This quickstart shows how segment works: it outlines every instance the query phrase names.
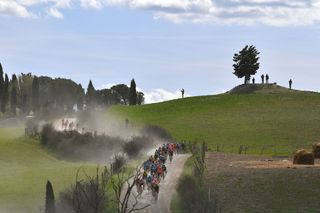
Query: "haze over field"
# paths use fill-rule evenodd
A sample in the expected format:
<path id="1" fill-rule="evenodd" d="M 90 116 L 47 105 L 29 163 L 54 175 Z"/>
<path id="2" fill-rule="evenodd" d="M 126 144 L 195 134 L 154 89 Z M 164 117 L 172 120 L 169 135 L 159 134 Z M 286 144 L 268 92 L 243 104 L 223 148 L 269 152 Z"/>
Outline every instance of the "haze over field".
<path id="1" fill-rule="evenodd" d="M 228 90 L 241 81 L 230 75 L 232 71 L 232 54 L 247 44 L 254 44 L 261 52 L 261 68 L 258 74 L 269 73 L 271 81 L 287 86 L 288 79 L 293 78 L 296 88 L 310 90 L 319 90 L 318 81 L 318 73 L 320 49 L 319 12 L 319 0 L 284 0 L 263 1 L 245 0 L 233 1 L 210 0 L 190 1 L 184 0 L 162 1 L 153 1 L 143 0 L 139 1 L 83 0 L 52 0 L 48 1 L 38 0 L 29 1 L 23 0 L 0 0 L 0 25 L 1 29 L 0 44 L 0 59 L 7 73 L 31 72 L 37 75 L 61 76 L 72 79 L 83 85 L 87 85 L 88 79 L 92 79 L 95 86 L 99 88 L 120 82 L 127 82 L 132 78 L 136 79 L 140 89 L 145 92 L 147 103 L 171 99 L 180 97 L 179 90 L 185 88 L 187 94 L 194 96 L 219 93 Z"/>

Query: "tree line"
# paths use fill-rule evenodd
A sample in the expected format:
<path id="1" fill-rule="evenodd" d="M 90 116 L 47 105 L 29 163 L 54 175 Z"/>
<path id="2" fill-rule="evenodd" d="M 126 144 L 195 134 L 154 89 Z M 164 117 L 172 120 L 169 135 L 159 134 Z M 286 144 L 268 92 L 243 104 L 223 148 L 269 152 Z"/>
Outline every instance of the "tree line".
<path id="1" fill-rule="evenodd" d="M 80 83 L 79 85 L 71 79 L 57 78 L 53 78 L 46 76 L 37 76 L 30 73 L 26 74 L 22 73 L 18 75 L 14 74 L 9 78 L 8 74 L 4 73 L 2 66 L 0 62 L 0 118 L 19 115 L 28 115 L 34 113 L 42 113 L 47 115 L 60 114 L 77 110 L 92 109 L 99 107 L 104 107 L 110 105 L 139 105 L 144 103 L 144 94 L 136 90 L 136 84 L 134 79 L 132 79 L 130 87 L 125 84 L 117 84 L 108 89 L 95 90 L 92 82 L 90 79 L 86 92 Z"/>

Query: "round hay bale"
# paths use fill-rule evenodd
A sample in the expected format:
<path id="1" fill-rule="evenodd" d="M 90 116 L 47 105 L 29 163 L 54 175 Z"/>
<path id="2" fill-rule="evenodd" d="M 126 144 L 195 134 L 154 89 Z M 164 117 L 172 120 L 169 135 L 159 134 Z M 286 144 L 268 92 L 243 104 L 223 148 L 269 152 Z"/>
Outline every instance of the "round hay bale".
<path id="1" fill-rule="evenodd" d="M 294 155 L 293 164 L 299 164 L 314 165 L 314 156 L 312 152 L 309 152 L 303 149 L 300 149 L 299 151 L 298 149 Z"/>
<path id="2" fill-rule="evenodd" d="M 320 158 L 320 143 L 316 143 L 318 144 L 314 144 L 313 147 L 312 152 L 314 156 L 314 158 Z"/>

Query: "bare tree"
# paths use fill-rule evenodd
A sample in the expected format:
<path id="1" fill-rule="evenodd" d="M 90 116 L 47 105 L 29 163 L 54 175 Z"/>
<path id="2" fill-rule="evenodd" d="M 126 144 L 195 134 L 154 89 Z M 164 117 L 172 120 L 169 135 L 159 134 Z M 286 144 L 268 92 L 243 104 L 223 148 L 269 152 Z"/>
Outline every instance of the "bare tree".
<path id="1" fill-rule="evenodd" d="M 60 195 L 59 213 L 104 213 L 108 211 L 110 207 L 107 204 L 113 201 L 117 204 L 118 213 L 129 213 L 145 209 L 151 205 L 140 204 L 138 199 L 139 195 L 135 189 L 136 184 L 142 176 L 142 172 L 141 167 L 137 167 L 134 171 L 130 172 L 127 170 L 122 169 L 116 174 L 112 174 L 110 170 L 105 166 L 103 172 L 99 172 L 99 168 L 97 168 L 96 175 L 91 178 L 82 167 L 78 169 L 76 177 L 76 183 Z M 108 191 L 114 192 L 111 199 L 109 196 Z M 80 179 L 80 174 L 84 176 L 84 178 Z"/>
<path id="2" fill-rule="evenodd" d="M 84 167 L 80 167 L 77 172 L 76 179 L 76 184 L 72 186 L 69 190 L 61 194 L 61 208 L 67 208 L 65 207 L 71 208 L 73 212 L 78 213 L 103 213 L 107 211 L 107 206 L 108 200 L 106 187 L 110 179 L 110 173 L 106 167 L 105 167 L 103 172 L 99 173 L 99 168 L 97 168 L 96 175 L 93 177 L 89 176 L 83 168 Z M 85 178 L 80 180 L 80 172 L 84 174 Z"/>
<path id="3" fill-rule="evenodd" d="M 136 192 L 134 192 L 134 186 L 135 188 L 137 182 L 142 176 L 141 167 L 137 167 L 132 173 L 128 173 L 122 172 L 115 175 L 111 179 L 111 183 L 115 196 L 115 201 L 117 204 L 118 209 L 118 213 L 129 213 L 142 210 L 150 206 L 151 205 L 139 205 L 139 201 L 138 200 L 139 194 Z"/>

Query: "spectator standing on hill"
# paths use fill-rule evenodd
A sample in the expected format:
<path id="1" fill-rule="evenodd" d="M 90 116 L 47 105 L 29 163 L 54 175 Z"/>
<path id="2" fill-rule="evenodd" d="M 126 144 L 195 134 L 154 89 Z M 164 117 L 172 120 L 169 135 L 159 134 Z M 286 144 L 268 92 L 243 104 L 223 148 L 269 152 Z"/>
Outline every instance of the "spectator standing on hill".
<path id="1" fill-rule="evenodd" d="M 292 87 L 292 79 L 290 79 L 289 82 L 289 88 L 291 91 Z"/>
<path id="2" fill-rule="evenodd" d="M 262 74 L 261 76 L 262 84 L 264 84 L 264 75 Z"/>
<path id="3" fill-rule="evenodd" d="M 182 96 L 183 99 L 184 97 L 185 90 L 183 89 L 181 90 Z"/>
<path id="4" fill-rule="evenodd" d="M 266 84 L 270 83 L 269 82 L 269 76 L 270 75 L 266 74 Z"/>
<path id="5" fill-rule="evenodd" d="M 255 78 L 252 78 L 252 84 L 255 84 Z"/>

